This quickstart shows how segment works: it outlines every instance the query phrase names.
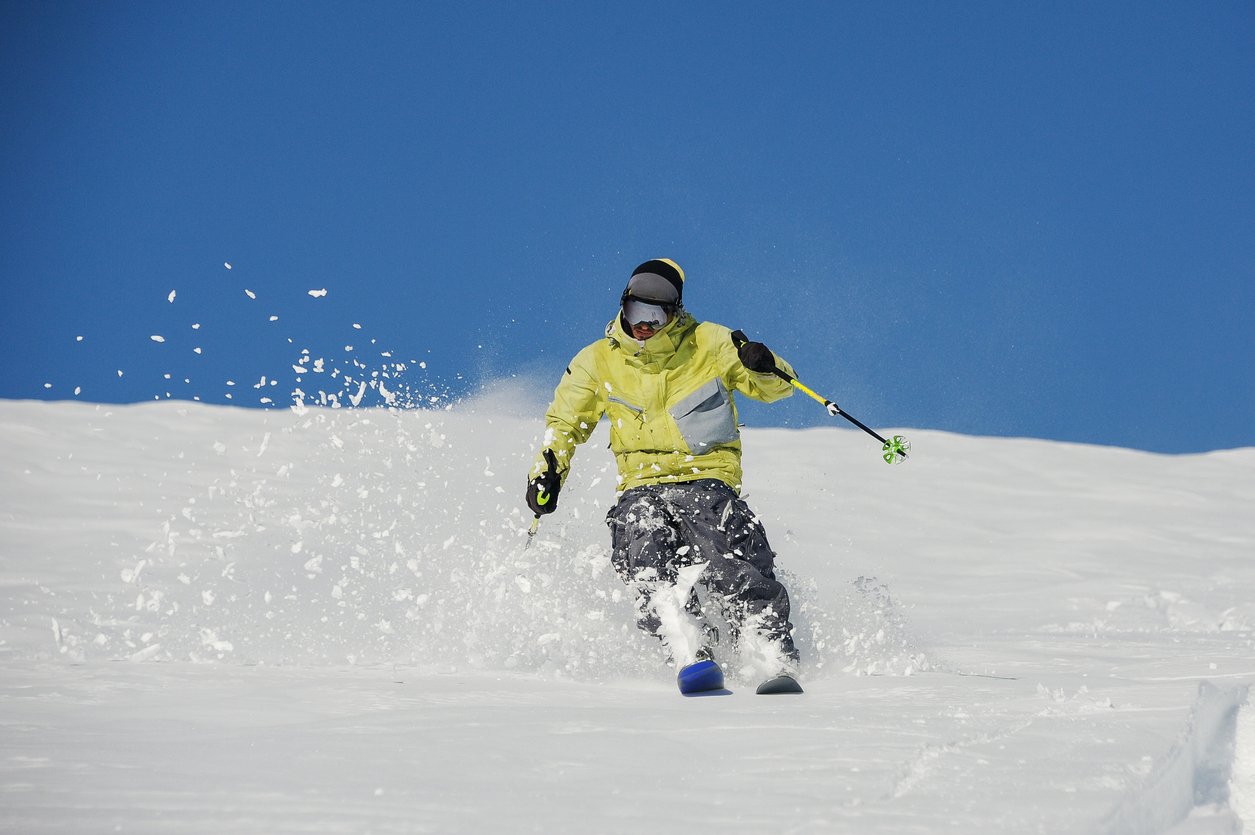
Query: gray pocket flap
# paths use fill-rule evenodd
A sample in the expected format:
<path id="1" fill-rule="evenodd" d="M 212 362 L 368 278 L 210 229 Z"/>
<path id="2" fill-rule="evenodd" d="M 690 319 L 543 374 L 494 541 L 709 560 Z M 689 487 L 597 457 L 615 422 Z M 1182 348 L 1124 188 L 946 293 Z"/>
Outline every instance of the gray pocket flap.
<path id="1" fill-rule="evenodd" d="M 738 439 L 739 435 L 729 393 L 719 378 L 714 378 L 683 398 L 668 410 L 680 429 L 681 434 L 692 452 L 701 452 L 713 446 L 729 443 Z"/>

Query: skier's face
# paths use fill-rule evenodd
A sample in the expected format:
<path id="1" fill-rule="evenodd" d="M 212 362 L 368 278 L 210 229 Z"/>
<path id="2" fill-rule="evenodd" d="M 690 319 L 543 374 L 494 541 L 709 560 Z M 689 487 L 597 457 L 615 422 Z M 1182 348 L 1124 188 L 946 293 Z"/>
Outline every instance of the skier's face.
<path id="1" fill-rule="evenodd" d="M 639 341 L 644 341 L 653 336 L 657 331 L 651 323 L 643 323 L 631 326 L 633 338 Z"/>
<path id="2" fill-rule="evenodd" d="M 629 298 L 624 305 L 624 317 L 630 327 L 634 340 L 643 341 L 649 338 L 666 325 L 670 321 L 672 314 L 667 306 L 652 304 L 633 298 Z"/>

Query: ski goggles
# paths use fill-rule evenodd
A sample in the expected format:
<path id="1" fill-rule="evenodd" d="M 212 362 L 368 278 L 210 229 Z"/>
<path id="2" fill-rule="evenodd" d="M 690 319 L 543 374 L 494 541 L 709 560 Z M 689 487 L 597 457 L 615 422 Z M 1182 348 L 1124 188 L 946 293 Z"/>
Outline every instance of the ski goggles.
<path id="1" fill-rule="evenodd" d="M 631 327 L 644 326 L 649 326 L 656 330 L 662 328 L 671 320 L 673 307 L 669 305 L 662 305 L 654 304 L 633 298 L 629 298 L 624 301 L 623 310 L 625 320 Z"/>

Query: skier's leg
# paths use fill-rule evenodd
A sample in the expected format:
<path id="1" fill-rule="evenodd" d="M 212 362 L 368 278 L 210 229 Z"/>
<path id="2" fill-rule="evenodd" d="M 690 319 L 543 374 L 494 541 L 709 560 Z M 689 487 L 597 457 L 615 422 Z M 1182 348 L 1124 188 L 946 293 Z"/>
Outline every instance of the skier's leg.
<path id="1" fill-rule="evenodd" d="M 683 550 L 671 507 L 659 494 L 658 488 L 647 486 L 628 491 L 607 515 L 612 541 L 612 563 L 618 575 L 634 591 L 638 627 L 663 641 L 675 662 L 685 664 L 700 656 L 704 646 L 703 623 L 694 615 L 699 613 L 696 597 L 691 588 L 692 573 L 685 570 L 689 564 L 678 551 Z"/>
<path id="2" fill-rule="evenodd" d="M 774 570 L 775 555 L 769 544 L 762 524 L 732 489 L 721 483 L 699 482 L 705 489 L 693 494 L 694 501 L 686 514 L 682 514 L 682 537 L 709 561 L 703 580 L 709 590 L 723 602 L 730 625 L 739 632 L 756 631 L 776 646 L 785 664 L 796 664 L 798 657 L 793 641 L 788 591 L 776 578 Z"/>
<path id="3" fill-rule="evenodd" d="M 667 555 L 675 549 L 676 534 L 668 522 L 656 497 L 642 488 L 626 492 L 607 515 L 607 523 L 610 529 L 612 546 L 611 563 L 620 579 L 631 588 L 635 596 L 638 627 L 652 635 L 658 636 L 660 623 L 651 603 L 653 593 L 668 571 Z"/>
<path id="4" fill-rule="evenodd" d="M 790 621 L 791 605 L 787 589 L 777 578 L 774 571 L 775 553 L 769 543 L 762 523 L 741 498 L 736 497 L 727 523 L 732 554 L 750 568 L 750 581 L 738 597 L 744 608 L 743 615 L 745 623 L 756 623 L 758 630 L 768 639 L 777 643 L 783 659 L 789 665 L 796 665 L 800 658 L 792 637 L 793 626 Z"/>

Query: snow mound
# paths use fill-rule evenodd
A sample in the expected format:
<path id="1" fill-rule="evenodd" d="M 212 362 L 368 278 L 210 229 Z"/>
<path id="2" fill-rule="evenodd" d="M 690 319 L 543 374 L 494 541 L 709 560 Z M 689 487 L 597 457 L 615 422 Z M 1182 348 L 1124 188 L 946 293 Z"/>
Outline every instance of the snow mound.
<path id="1" fill-rule="evenodd" d="M 412 831 L 502 831 L 526 819 L 545 831 L 569 831 L 594 819 L 608 832 L 770 829 L 786 817 L 802 831 L 938 832 L 1234 833 L 1255 817 L 1255 728 L 1247 698 L 1255 676 L 1255 449 L 1176 457 L 1038 441 L 911 432 L 915 455 L 907 467 L 886 467 L 862 433 L 845 430 L 745 430 L 746 499 L 766 526 L 792 599 L 806 695 L 785 701 L 753 695 L 751 656 L 730 664 L 729 697 L 680 700 L 659 646 L 636 631 L 625 589 L 609 568 L 604 522 L 616 480 L 603 433 L 581 450 L 559 507 L 527 550 L 523 485 L 542 427 L 514 394 L 507 413 L 489 392 L 475 403 L 437 410 L 329 407 L 262 411 L 168 402 L 126 407 L 0 402 L 0 706 L 10 755 L 0 763 L 8 815 L 20 831 L 75 831 L 95 827 L 193 831 Z"/>

